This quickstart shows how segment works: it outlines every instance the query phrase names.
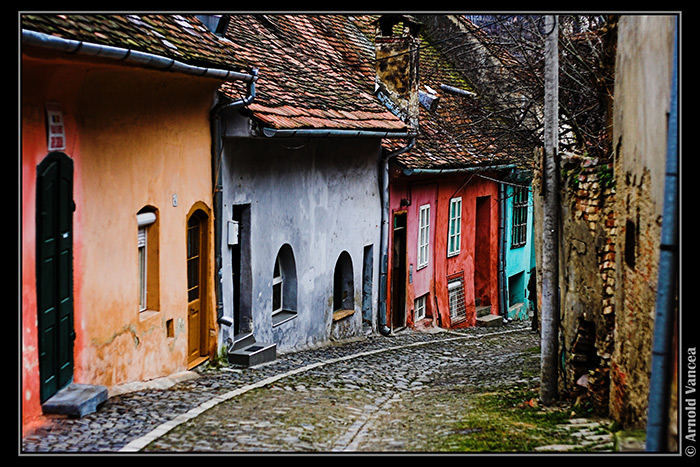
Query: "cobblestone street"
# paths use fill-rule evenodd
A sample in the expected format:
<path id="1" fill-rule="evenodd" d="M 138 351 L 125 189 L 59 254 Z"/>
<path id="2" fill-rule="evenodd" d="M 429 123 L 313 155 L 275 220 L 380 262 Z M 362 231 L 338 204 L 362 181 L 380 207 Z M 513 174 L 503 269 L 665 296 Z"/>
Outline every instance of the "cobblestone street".
<path id="1" fill-rule="evenodd" d="M 472 328 L 468 330 L 430 333 L 402 332 L 390 337 L 374 336 L 300 352 L 281 355 L 274 361 L 254 368 L 214 367 L 205 365 L 197 369 L 198 377 L 164 389 L 150 389 L 111 397 L 97 412 L 80 419 L 59 418 L 24 438 L 22 444 L 23 452 L 162 452 L 185 451 L 244 452 L 426 452 L 461 450 L 458 440 L 484 428 L 462 428 L 470 412 L 473 396 L 499 393 L 502 388 L 534 389 L 539 378 L 539 337 L 525 325 L 512 324 L 499 328 Z M 578 447 L 570 440 L 582 440 L 581 435 L 566 429 L 558 429 L 570 443 L 550 444 L 552 450 L 572 450 Z M 577 444 L 605 450 L 612 447 L 609 439 L 591 430 L 597 438 L 592 442 Z M 531 439 L 522 449 L 551 450 Z"/>

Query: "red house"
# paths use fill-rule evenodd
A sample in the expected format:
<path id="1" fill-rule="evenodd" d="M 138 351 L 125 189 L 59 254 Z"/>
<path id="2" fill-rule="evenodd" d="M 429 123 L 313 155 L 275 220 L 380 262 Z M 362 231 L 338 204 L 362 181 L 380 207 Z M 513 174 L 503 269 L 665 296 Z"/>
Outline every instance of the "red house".
<path id="1" fill-rule="evenodd" d="M 385 51 L 386 56 L 408 55 L 407 83 L 392 87 L 398 73 L 391 75 L 392 61 L 384 65 L 378 52 L 378 94 L 381 99 L 393 103 L 407 123 L 418 128 L 415 144 L 403 152 L 396 144 L 384 149 L 397 151 L 389 158 L 389 212 L 385 214 L 388 225 L 388 266 L 386 274 L 386 326 L 391 329 L 432 327 L 457 328 L 477 325 L 477 321 L 496 324 L 501 319 L 499 277 L 500 272 L 499 249 L 503 228 L 500 224 L 503 182 L 509 170 L 516 167 L 516 161 L 483 149 L 488 146 L 486 138 L 470 141 L 460 134 L 460 126 L 468 123 L 468 107 L 473 96 L 463 76 L 430 46 L 420 31 L 421 24 L 407 15 L 386 15 L 376 23 L 379 32 L 376 46 L 379 52 L 390 43 L 396 49 Z M 396 23 L 404 23 L 403 33 L 397 33 Z M 382 37 L 382 32 L 393 33 L 392 37 Z M 402 41 L 406 50 L 397 50 Z"/>

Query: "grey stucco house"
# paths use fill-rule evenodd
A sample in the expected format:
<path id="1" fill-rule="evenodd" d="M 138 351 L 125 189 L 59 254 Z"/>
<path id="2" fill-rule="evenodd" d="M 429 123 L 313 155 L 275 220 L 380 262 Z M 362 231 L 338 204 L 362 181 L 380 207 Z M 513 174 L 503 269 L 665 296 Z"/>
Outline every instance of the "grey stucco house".
<path id="1" fill-rule="evenodd" d="M 221 346 L 239 350 L 255 341 L 254 349 L 271 346 L 282 352 L 316 346 L 331 339 L 340 339 L 377 331 L 380 288 L 382 217 L 382 140 L 392 140 L 399 147 L 406 145 L 411 134 L 407 125 L 384 106 L 375 94 L 374 45 L 343 15 L 229 15 L 222 29 L 236 51 L 258 66 L 258 80 L 245 87 L 224 86 L 213 114 L 215 191 L 217 269 L 217 308 Z"/>

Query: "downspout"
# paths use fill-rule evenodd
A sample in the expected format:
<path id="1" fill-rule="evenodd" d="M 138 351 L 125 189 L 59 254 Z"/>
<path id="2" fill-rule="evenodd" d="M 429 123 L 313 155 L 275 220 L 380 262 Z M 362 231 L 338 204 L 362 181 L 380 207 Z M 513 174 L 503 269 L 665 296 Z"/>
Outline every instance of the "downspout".
<path id="1" fill-rule="evenodd" d="M 672 335 L 675 322 L 674 318 L 677 289 L 678 242 L 677 237 L 678 170 L 677 81 L 678 66 L 677 37 L 677 18 L 674 30 L 674 44 L 667 143 L 665 187 L 658 276 L 657 294 L 655 307 L 654 334 L 649 391 L 649 402 L 646 439 L 646 451 L 668 451 L 669 401 L 673 351 L 672 344 Z"/>
<path id="2" fill-rule="evenodd" d="M 224 112 L 249 105 L 254 99 L 256 94 L 255 85 L 258 78 L 258 68 L 253 68 L 251 72 L 252 79 L 248 81 L 246 97 L 229 103 L 219 102 L 211 110 L 210 117 L 212 136 L 212 174 L 214 189 L 213 195 L 215 251 L 215 287 L 217 322 L 219 325 L 229 327 L 233 325 L 233 321 L 231 317 L 224 316 L 223 311 L 222 282 L 222 228 L 224 213 L 222 199 L 223 195 L 222 190 L 221 158 L 223 149 L 223 133 L 221 127 L 221 116 Z"/>
<path id="3" fill-rule="evenodd" d="M 499 209 L 500 213 L 499 220 L 499 242 L 498 267 L 499 297 L 501 313 L 504 323 L 507 323 L 507 303 L 506 280 L 505 264 L 506 246 L 506 237 L 505 233 L 506 217 L 506 194 L 505 185 L 499 182 Z"/>
<path id="4" fill-rule="evenodd" d="M 381 256 L 380 265 L 380 275 L 378 313 L 378 330 L 382 335 L 387 336 L 392 332 L 386 325 L 387 293 L 388 249 L 389 225 L 390 210 L 389 197 L 389 161 L 399 155 L 411 150 L 415 145 L 416 136 L 412 136 L 408 144 L 404 147 L 389 153 L 383 152 L 380 162 L 381 198 L 382 207 L 381 214 L 380 251 Z"/>

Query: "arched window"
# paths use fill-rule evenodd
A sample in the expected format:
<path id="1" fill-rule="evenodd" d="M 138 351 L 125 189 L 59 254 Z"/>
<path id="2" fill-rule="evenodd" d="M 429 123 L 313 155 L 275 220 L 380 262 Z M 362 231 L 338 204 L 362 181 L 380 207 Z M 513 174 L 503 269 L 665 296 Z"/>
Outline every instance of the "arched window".
<path id="1" fill-rule="evenodd" d="M 280 249 L 277 255 L 274 266 L 272 282 L 272 323 L 274 327 L 295 317 L 297 313 L 297 280 L 295 260 L 291 246 L 285 243 Z"/>
<path id="2" fill-rule="evenodd" d="M 336 263 L 334 273 L 333 300 L 333 311 L 344 310 L 354 310 L 354 289 L 352 261 L 350 255 L 344 250 L 340 255 Z"/>
<path id="3" fill-rule="evenodd" d="M 151 206 L 146 206 L 137 212 L 137 218 L 138 232 L 137 239 L 138 259 L 139 311 L 142 312 L 148 310 L 155 311 L 159 309 L 159 263 L 158 232 L 158 218 L 157 209 Z"/>

